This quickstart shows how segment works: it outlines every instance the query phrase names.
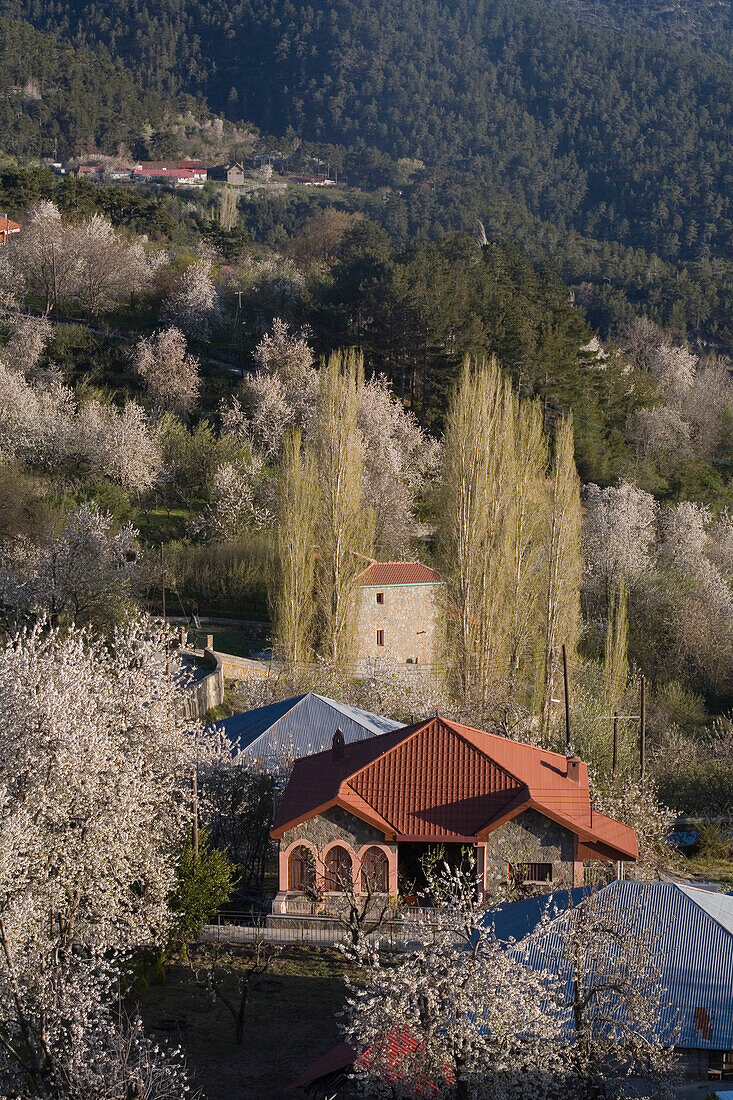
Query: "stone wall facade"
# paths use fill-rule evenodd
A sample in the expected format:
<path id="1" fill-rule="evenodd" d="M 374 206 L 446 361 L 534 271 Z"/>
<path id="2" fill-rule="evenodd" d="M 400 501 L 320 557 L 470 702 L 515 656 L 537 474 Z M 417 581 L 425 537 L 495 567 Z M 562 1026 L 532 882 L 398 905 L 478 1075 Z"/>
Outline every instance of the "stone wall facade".
<path id="1" fill-rule="evenodd" d="M 384 834 L 374 827 L 339 807 L 330 807 L 325 811 L 285 832 L 280 844 L 282 848 L 287 848 L 297 840 L 308 840 L 320 851 L 333 841 L 341 842 L 347 846 L 356 847 L 373 843 L 384 844 Z"/>
<path id="2" fill-rule="evenodd" d="M 328 893 L 326 863 L 329 851 L 336 847 L 345 849 L 351 862 L 351 873 L 357 894 L 362 890 L 362 862 L 370 848 L 378 847 L 386 857 L 388 870 L 388 894 L 396 899 L 398 890 L 398 855 L 396 843 L 387 843 L 382 832 L 340 807 L 331 807 L 321 813 L 287 830 L 279 844 L 278 891 L 273 903 L 273 913 L 281 913 L 330 912 L 338 901 L 337 895 Z M 311 851 L 317 886 L 316 894 L 289 889 L 289 867 L 291 855 L 304 847 Z"/>
<path id="3" fill-rule="evenodd" d="M 552 865 L 552 883 L 556 886 L 569 886 L 582 884 L 583 864 L 577 860 L 577 850 L 575 834 L 535 810 L 530 808 L 491 832 L 486 840 L 485 855 L 487 873 L 503 877 L 507 874 L 507 865 L 535 863 Z"/>
<path id="4" fill-rule="evenodd" d="M 357 659 L 362 663 L 386 657 L 400 664 L 430 665 L 436 662 L 439 648 L 441 613 L 441 601 L 444 584 L 432 583 L 377 586 L 361 586 L 358 593 L 357 646 Z"/>

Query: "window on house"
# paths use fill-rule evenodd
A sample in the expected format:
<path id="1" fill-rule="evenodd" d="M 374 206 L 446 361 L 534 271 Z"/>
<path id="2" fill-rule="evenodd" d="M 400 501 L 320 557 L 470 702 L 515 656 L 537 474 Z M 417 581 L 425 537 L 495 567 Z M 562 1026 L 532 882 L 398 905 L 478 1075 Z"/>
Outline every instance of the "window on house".
<path id="1" fill-rule="evenodd" d="M 380 849 L 376 847 L 370 847 L 364 854 L 361 865 L 362 891 L 376 893 L 389 893 L 389 867 L 387 855 Z"/>
<path id="2" fill-rule="evenodd" d="M 515 884 L 543 884 L 552 882 L 552 863 L 538 863 L 528 862 L 510 865 L 509 870 L 509 876 Z"/>
<path id="3" fill-rule="evenodd" d="M 384 604 L 384 593 L 379 591 L 376 595 L 376 600 L 377 604 Z"/>
<path id="4" fill-rule="evenodd" d="M 308 892 L 313 891 L 316 885 L 315 860 L 313 852 L 305 846 L 297 846 L 290 854 L 288 861 L 288 887 L 289 891 Z"/>
<path id="5" fill-rule="evenodd" d="M 384 630 L 377 630 L 376 635 L 376 644 L 380 647 L 384 646 Z"/>
<path id="6" fill-rule="evenodd" d="M 352 862 L 351 857 L 347 850 L 339 845 L 330 849 L 325 859 L 325 889 L 329 892 L 339 892 L 349 888 L 352 883 Z"/>

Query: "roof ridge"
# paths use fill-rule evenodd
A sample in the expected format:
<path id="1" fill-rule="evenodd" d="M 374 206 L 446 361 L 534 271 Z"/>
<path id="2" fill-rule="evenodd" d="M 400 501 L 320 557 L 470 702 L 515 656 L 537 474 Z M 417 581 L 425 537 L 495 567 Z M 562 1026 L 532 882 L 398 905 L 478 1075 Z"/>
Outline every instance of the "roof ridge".
<path id="1" fill-rule="evenodd" d="M 534 745 L 528 742 L 519 740 L 488 731 L 482 730 L 449 718 L 443 718 L 444 721 L 454 726 L 460 727 L 489 738 L 494 738 L 498 740 L 511 742 L 512 744 L 551 756 L 556 757 L 558 760 L 567 761 L 567 755 L 550 750 L 538 745 Z"/>
<path id="2" fill-rule="evenodd" d="M 367 711 L 359 707 L 323 696 L 317 693 L 310 693 L 315 697 L 326 703 L 332 709 L 342 714 L 346 711 L 356 712 L 362 715 L 369 715 L 373 717 L 378 717 L 375 712 Z"/>
<path id="3" fill-rule="evenodd" d="M 450 721 L 439 714 L 432 720 L 437 720 L 449 729 L 451 733 L 460 738 L 463 742 L 482 755 L 495 767 L 516 782 L 520 788 L 523 787 L 529 791 L 528 783 L 516 775 L 503 765 L 498 762 L 481 748 L 475 745 L 458 730 L 454 727 L 461 725 Z M 473 731 L 472 727 L 462 727 L 478 733 L 484 732 L 478 730 Z"/>
<path id="4" fill-rule="evenodd" d="M 707 918 L 712 921 L 726 933 L 729 937 L 733 938 L 733 928 L 729 928 L 714 914 L 705 906 L 689 895 L 687 891 L 691 889 L 699 893 L 708 895 L 711 897 L 722 898 L 730 895 L 714 893 L 707 891 L 703 891 L 691 884 L 674 882 L 667 884 L 676 888 L 687 900 L 691 904 L 704 913 Z M 733 899 L 731 899 L 732 906 L 733 908 Z"/>

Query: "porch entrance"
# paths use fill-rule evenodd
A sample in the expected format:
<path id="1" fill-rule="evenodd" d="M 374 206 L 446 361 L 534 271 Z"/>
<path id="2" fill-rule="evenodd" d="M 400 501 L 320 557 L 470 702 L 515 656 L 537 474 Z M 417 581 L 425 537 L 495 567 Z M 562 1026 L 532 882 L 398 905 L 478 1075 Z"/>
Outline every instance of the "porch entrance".
<path id="1" fill-rule="evenodd" d="M 426 869 L 432 867 L 436 873 L 440 875 L 444 862 L 452 869 L 462 867 L 469 871 L 468 856 L 476 857 L 476 848 L 470 844 L 447 843 L 443 844 L 417 843 L 399 843 L 398 848 L 398 875 L 399 893 L 409 906 L 431 907 L 434 903 L 429 893 Z"/>

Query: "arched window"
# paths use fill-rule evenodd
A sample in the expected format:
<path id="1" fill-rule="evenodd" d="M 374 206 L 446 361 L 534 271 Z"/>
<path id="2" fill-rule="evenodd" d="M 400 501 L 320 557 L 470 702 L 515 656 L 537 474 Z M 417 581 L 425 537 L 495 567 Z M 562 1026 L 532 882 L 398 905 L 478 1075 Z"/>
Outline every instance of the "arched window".
<path id="1" fill-rule="evenodd" d="M 315 859 L 312 851 L 305 846 L 301 845 L 291 851 L 288 861 L 288 890 L 305 892 L 315 890 L 316 881 L 315 868 Z"/>
<path id="2" fill-rule="evenodd" d="M 367 892 L 388 894 L 389 890 L 389 860 L 383 850 L 377 847 L 370 847 L 364 854 L 362 860 L 362 891 Z"/>
<path id="3" fill-rule="evenodd" d="M 352 860 L 347 850 L 339 845 L 337 845 L 330 849 L 325 858 L 325 891 L 335 892 L 342 891 L 352 883 Z"/>

